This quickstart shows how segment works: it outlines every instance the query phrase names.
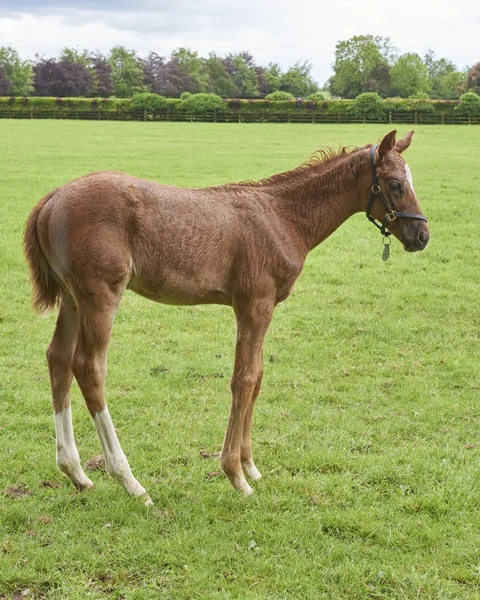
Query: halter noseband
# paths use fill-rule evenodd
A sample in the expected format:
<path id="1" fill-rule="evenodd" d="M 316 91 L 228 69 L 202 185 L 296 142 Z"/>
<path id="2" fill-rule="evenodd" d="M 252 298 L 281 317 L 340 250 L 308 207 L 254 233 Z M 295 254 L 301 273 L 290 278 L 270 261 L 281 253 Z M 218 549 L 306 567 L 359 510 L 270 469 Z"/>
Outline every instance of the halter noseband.
<path id="1" fill-rule="evenodd" d="M 367 206 L 366 213 L 367 218 L 379 229 L 384 237 L 390 236 L 391 232 L 387 230 L 388 223 L 392 222 L 399 217 L 404 218 L 411 218 L 420 219 L 427 222 L 427 218 L 421 214 L 408 213 L 397 211 L 394 203 L 387 190 L 387 193 L 389 204 L 383 195 L 378 182 L 376 167 L 374 163 L 374 156 L 378 145 L 374 145 L 371 149 L 370 154 L 370 163 L 372 174 L 372 183 L 369 201 Z M 386 210 L 385 216 L 381 224 L 377 223 L 376 218 L 370 213 L 376 198 L 378 198 L 383 204 Z"/>

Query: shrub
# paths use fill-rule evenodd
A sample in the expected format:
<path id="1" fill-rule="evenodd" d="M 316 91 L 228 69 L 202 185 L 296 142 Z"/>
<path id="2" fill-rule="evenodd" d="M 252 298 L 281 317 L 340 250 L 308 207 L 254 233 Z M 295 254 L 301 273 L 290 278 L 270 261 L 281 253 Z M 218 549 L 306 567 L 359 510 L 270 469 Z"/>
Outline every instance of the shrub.
<path id="1" fill-rule="evenodd" d="M 182 108 L 183 102 L 180 98 L 167 98 L 167 105 L 170 110 L 178 110 Z"/>
<path id="2" fill-rule="evenodd" d="M 428 93 L 424 92 L 417 92 L 409 96 L 409 99 L 413 99 L 422 100 L 429 99 L 429 97 Z"/>
<path id="3" fill-rule="evenodd" d="M 183 101 L 181 107 L 182 109 L 191 114 L 201 114 L 217 110 L 224 110 L 224 103 L 221 97 L 215 94 L 203 93 L 199 93 L 197 94 L 193 94 Z"/>
<path id="4" fill-rule="evenodd" d="M 434 113 L 435 109 L 434 105 L 430 99 L 418 99 L 410 97 L 412 98 L 388 98 L 383 101 L 384 110 L 388 112 L 388 111 L 400 113 L 411 113 L 415 112 L 428 113 Z"/>
<path id="5" fill-rule="evenodd" d="M 193 95 L 191 94 L 193 93 L 186 91 L 181 93 L 180 98 L 182 101 L 186 100 Z"/>
<path id="6" fill-rule="evenodd" d="M 460 96 L 458 107 L 457 105 L 456 109 L 456 113 L 463 116 L 480 116 L 480 96 L 473 92 L 468 92 Z"/>
<path id="7" fill-rule="evenodd" d="M 317 105 L 321 104 L 324 100 L 325 102 L 325 98 L 323 94 L 319 92 L 317 92 L 308 96 L 308 100 L 313 101 L 314 104 Z"/>
<path id="8" fill-rule="evenodd" d="M 276 101 L 283 100 L 295 100 L 294 96 L 290 93 L 278 90 L 277 90 L 265 96 L 265 100 L 272 100 Z"/>
<path id="9" fill-rule="evenodd" d="M 383 101 L 377 92 L 365 92 L 356 97 L 354 104 L 351 111 L 358 117 L 365 117 L 372 120 L 383 119 L 385 115 L 385 109 Z"/>
<path id="10" fill-rule="evenodd" d="M 159 110 L 166 109 L 168 105 L 166 98 L 157 94 L 145 92 L 146 93 L 140 93 L 133 96 L 131 102 L 131 108 L 134 110 L 145 110 L 154 112 Z"/>

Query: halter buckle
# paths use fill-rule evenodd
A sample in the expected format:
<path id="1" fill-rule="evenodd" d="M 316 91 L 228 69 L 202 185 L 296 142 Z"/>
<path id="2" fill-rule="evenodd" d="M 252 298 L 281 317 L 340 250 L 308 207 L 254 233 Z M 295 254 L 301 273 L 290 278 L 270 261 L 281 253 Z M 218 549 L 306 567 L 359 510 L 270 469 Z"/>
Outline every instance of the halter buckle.
<path id="1" fill-rule="evenodd" d="M 371 186 L 371 192 L 374 194 L 379 194 L 381 191 L 381 189 L 379 185 L 377 184 L 375 184 Z"/>
<path id="2" fill-rule="evenodd" d="M 390 222 L 394 221 L 397 217 L 396 211 L 395 210 L 391 210 L 391 211 L 386 213 L 385 218 L 386 221 Z"/>

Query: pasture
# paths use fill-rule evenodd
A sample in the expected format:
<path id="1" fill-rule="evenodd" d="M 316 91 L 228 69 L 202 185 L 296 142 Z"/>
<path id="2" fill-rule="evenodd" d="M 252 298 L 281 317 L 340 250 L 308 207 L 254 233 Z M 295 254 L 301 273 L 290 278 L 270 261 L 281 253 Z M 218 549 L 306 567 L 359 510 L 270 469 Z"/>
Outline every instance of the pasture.
<path id="1" fill-rule="evenodd" d="M 57 316 L 37 317 L 30 310 L 30 287 L 21 245 L 24 222 L 34 203 L 49 190 L 89 171 L 114 169 L 171 184 L 196 187 L 259 178 L 297 166 L 319 147 L 374 142 L 389 129 L 379 125 L 238 125 L 1 120 L 0 221 L 0 598 L 26 598 L 317 599 L 394 599 L 471 600 L 480 598 L 479 377 L 480 265 L 478 200 L 480 127 L 419 126 L 405 157 L 411 168 L 418 198 L 431 227 L 431 242 L 423 253 L 407 254 L 394 239 L 389 262 L 383 264 L 381 236 L 362 214 L 356 215 L 311 253 L 291 297 L 277 308 L 266 342 L 264 382 L 254 415 L 253 440 L 255 460 L 264 476 L 248 499 L 235 492 L 220 471 L 218 458 L 228 417 L 235 331 L 232 309 L 218 306 L 176 307 L 154 304 L 127 291 L 118 313 L 108 354 L 107 403 L 134 474 L 156 502 L 151 509 L 129 496 L 102 470 L 86 470 L 96 488 L 80 494 L 55 467 L 55 437 L 45 353 Z M 100 453 L 100 445 L 77 386 L 73 384 L 72 405 L 76 439 L 82 462 Z"/>

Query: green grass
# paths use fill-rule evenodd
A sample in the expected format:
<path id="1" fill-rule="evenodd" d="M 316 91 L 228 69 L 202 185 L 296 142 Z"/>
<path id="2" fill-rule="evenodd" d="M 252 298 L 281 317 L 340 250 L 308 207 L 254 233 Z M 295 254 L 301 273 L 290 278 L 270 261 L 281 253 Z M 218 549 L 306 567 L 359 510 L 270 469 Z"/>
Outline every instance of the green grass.
<path id="1" fill-rule="evenodd" d="M 252 498 L 238 496 L 219 472 L 218 459 L 200 456 L 220 451 L 229 411 L 229 380 L 233 363 L 234 321 L 231 309 L 216 306 L 172 307 L 154 304 L 127 292 L 119 311 L 110 348 L 107 393 L 110 411 L 135 475 L 156 501 L 153 510 L 130 498 L 103 471 L 88 472 L 97 488 L 80 495 L 56 469 L 54 431 L 45 355 L 56 317 L 38 318 L 30 311 L 30 285 L 21 247 L 23 224 L 34 203 L 50 189 L 89 171 L 112 168 L 180 186 L 202 186 L 262 177 L 296 166 L 321 146 L 373 142 L 388 130 L 380 126 L 334 126 L 93 123 L 1 120 L 0 221 L 0 597 L 8 598 L 29 589 L 28 598 L 317 599 L 480 599 L 479 426 L 479 296 L 480 268 L 478 203 L 480 127 L 420 127 L 406 156 L 413 173 L 416 191 L 431 226 L 431 243 L 425 252 L 411 255 L 394 240 L 389 263 L 381 262 L 381 237 L 362 215 L 356 215 L 310 255 L 292 297 L 277 309 L 266 343 L 266 372 L 254 419 L 254 456 L 264 476 Z M 101 451 L 78 388 L 73 386 L 73 414 L 78 448 L 84 461 Z M 18 497 L 2 494 L 14 485 L 29 492 Z M 58 487 L 42 487 L 42 481 L 58 482 Z"/>

